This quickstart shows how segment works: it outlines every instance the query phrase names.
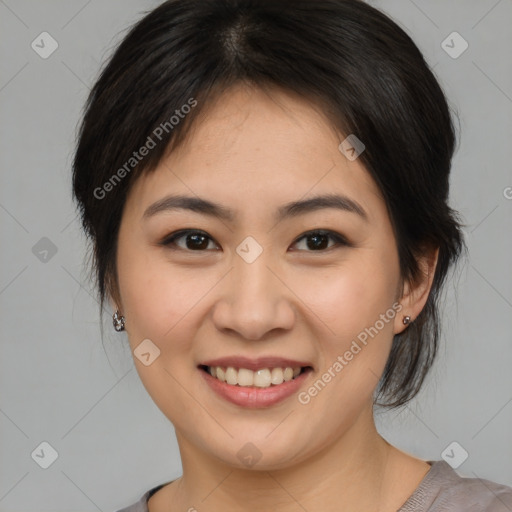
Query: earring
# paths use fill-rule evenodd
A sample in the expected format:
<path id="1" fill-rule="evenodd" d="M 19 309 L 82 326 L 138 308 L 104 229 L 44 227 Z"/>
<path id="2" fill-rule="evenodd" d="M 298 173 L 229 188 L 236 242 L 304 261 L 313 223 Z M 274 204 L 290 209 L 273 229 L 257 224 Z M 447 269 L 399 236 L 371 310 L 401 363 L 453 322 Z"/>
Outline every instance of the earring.
<path id="1" fill-rule="evenodd" d="M 408 325 L 410 323 L 411 319 L 411 317 L 409 316 L 404 316 L 403 320 L 403 324 L 406 325 Z"/>
<path id="2" fill-rule="evenodd" d="M 125 327 L 125 320 L 124 316 L 120 315 L 119 310 L 115 310 L 117 311 L 113 314 L 113 325 L 116 331 L 119 332 L 124 331 Z"/>

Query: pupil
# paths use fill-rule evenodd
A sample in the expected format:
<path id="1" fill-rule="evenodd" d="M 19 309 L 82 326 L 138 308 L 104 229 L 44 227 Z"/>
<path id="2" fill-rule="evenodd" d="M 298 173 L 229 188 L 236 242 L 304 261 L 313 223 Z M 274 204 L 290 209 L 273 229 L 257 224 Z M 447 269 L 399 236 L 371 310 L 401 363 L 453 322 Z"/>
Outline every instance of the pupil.
<path id="1" fill-rule="evenodd" d="M 205 236 L 200 234 L 192 234 L 187 237 L 187 241 L 194 240 L 194 241 L 191 247 L 187 242 L 187 247 L 188 248 L 194 250 L 203 249 L 207 248 L 208 243 Z M 199 241 L 199 243 L 195 242 Z"/>
<path id="2" fill-rule="evenodd" d="M 308 244 L 308 248 L 313 249 L 319 249 L 326 248 L 328 244 L 321 242 L 326 242 L 328 238 L 325 234 L 314 234 L 316 235 L 311 235 L 307 238 L 310 240 L 315 240 L 318 242 L 319 239 L 321 239 L 320 243 Z"/>

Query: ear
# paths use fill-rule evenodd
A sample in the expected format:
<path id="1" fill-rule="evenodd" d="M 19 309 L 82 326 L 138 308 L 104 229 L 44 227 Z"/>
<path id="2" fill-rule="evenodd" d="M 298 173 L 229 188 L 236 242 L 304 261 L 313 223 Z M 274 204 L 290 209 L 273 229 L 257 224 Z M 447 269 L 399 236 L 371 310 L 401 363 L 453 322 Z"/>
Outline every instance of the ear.
<path id="1" fill-rule="evenodd" d="M 427 301 L 432 285 L 434 275 L 438 260 L 439 252 L 439 247 L 434 248 L 430 247 L 425 249 L 421 256 L 418 260 L 419 272 L 418 276 L 414 282 L 405 282 L 403 286 L 402 295 L 399 301 L 402 306 L 400 314 L 395 317 L 394 334 L 400 333 L 406 329 L 407 325 L 403 323 L 404 316 L 409 316 L 412 323 L 421 312 Z"/>

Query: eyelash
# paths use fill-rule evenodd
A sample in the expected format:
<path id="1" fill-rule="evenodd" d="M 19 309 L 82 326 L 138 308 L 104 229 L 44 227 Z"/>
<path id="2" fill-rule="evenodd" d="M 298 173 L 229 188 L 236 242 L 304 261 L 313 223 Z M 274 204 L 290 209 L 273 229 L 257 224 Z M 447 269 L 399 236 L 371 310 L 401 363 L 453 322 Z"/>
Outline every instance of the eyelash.
<path id="1" fill-rule="evenodd" d="M 325 252 L 335 248 L 339 248 L 341 246 L 351 247 L 352 245 L 345 237 L 333 231 L 321 229 L 317 229 L 304 233 L 294 241 L 293 245 L 304 239 L 315 235 L 326 236 L 337 243 L 336 244 L 325 249 L 315 250 L 307 250 L 304 252 Z M 200 235 L 205 237 L 216 243 L 207 233 L 199 230 L 180 230 L 165 237 L 159 244 L 171 250 L 182 250 L 188 252 L 205 252 L 209 250 L 194 250 L 178 247 L 175 242 L 180 239 L 192 234 Z"/>

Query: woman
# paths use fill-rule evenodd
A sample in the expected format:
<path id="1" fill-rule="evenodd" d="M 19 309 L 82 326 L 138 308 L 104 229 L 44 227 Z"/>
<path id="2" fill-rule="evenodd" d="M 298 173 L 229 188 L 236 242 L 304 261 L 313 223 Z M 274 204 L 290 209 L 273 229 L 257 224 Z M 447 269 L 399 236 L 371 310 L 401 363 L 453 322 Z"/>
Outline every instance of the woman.
<path id="1" fill-rule="evenodd" d="M 424 461 L 392 446 L 376 431 L 372 410 L 376 403 L 392 408 L 403 406 L 418 393 L 436 354 L 439 335 L 438 298 L 448 272 L 464 247 L 458 216 L 447 204 L 449 174 L 455 139 L 450 113 L 443 93 L 416 46 L 398 26 L 379 11 L 358 0 L 281 1 L 245 0 L 170 0 L 146 15 L 126 36 L 102 72 L 88 99 L 74 162 L 73 187 L 85 231 L 91 238 L 101 306 L 110 301 L 116 331 L 126 331 L 139 376 L 153 400 L 174 426 L 182 458 L 183 477 L 148 490 L 137 503 L 122 511 L 217 510 L 301 510 L 401 511 L 474 510 L 495 512 L 512 509 L 512 489 L 494 482 L 460 478 L 444 460 Z"/>

